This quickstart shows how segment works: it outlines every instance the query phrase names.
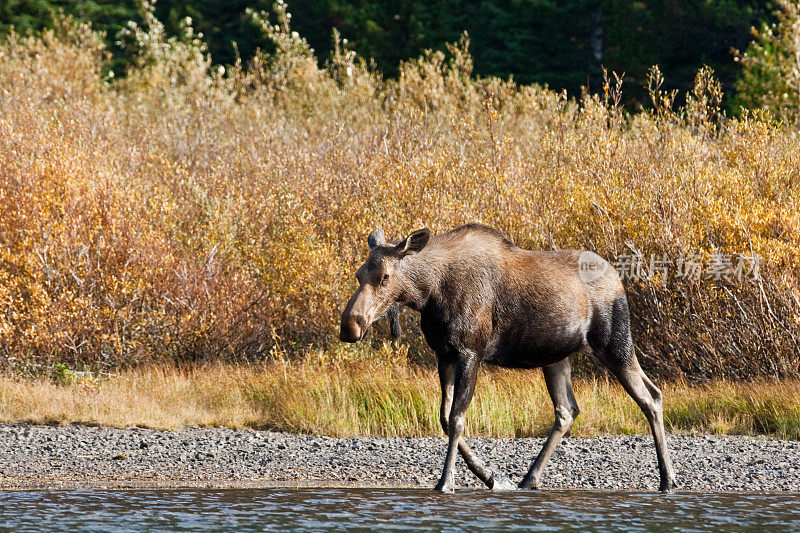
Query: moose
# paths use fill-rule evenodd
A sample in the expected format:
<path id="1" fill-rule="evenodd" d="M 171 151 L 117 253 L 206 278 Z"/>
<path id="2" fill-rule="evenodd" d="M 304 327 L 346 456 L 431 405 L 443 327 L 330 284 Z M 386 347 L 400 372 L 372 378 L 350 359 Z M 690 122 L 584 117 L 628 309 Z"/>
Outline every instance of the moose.
<path id="1" fill-rule="evenodd" d="M 472 223 L 435 236 L 428 228 L 415 231 L 397 244 L 387 243 L 383 229 L 373 230 L 368 237 L 369 257 L 356 273 L 359 286 L 341 315 L 340 340 L 347 342 L 361 341 L 372 322 L 387 315 L 394 336 L 399 334 L 398 311 L 404 305 L 419 312 L 422 334 L 436 355 L 442 393 L 440 423 L 448 438 L 444 468 L 435 490 L 446 492 L 454 491 L 454 465 L 458 449 L 470 470 L 490 489 L 505 490 L 513 488 L 509 480 L 484 464 L 463 439 L 466 412 L 473 396 L 480 362 L 507 368 L 529 369 L 542 367 L 546 387 L 554 405 L 555 421 L 542 449 L 518 487 L 536 489 L 549 458 L 580 412 L 572 388 L 571 371 L 574 354 L 589 349 L 620 383 L 644 413 L 651 428 L 657 454 L 661 492 L 675 487 L 675 475 L 667 447 L 662 412 L 662 393 L 642 370 L 633 350 L 628 303 L 620 277 L 614 268 L 597 254 L 579 250 L 533 251 L 519 248 L 492 227 Z"/>

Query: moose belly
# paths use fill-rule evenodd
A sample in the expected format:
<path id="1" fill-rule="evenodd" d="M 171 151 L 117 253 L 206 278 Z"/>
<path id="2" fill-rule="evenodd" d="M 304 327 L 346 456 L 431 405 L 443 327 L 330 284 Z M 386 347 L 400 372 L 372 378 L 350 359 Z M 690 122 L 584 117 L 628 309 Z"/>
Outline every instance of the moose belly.
<path id="1" fill-rule="evenodd" d="M 553 328 L 546 330 L 533 326 L 522 328 L 511 328 L 493 335 L 486 346 L 483 361 L 489 364 L 506 368 L 533 368 L 545 366 L 557 362 L 585 347 L 585 332 L 582 327 L 569 325 L 559 328 Z"/>

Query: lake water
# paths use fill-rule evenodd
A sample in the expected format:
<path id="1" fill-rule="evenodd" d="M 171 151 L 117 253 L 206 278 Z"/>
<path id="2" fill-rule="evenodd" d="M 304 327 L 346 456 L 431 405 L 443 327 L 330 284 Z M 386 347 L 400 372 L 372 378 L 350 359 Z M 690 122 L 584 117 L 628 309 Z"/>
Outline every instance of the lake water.
<path id="1" fill-rule="evenodd" d="M 368 530 L 393 531 L 433 530 L 616 531 L 742 531 L 800 531 L 800 494 L 704 494 L 688 493 L 666 494 L 631 492 L 581 492 L 559 491 L 493 493 L 486 491 L 460 491 L 452 495 L 441 495 L 425 490 L 373 489 L 255 489 L 237 490 L 172 490 L 74 491 L 34 491 L 0 492 L 0 530 L 112 531 L 135 530 L 160 531 L 317 531 Z"/>

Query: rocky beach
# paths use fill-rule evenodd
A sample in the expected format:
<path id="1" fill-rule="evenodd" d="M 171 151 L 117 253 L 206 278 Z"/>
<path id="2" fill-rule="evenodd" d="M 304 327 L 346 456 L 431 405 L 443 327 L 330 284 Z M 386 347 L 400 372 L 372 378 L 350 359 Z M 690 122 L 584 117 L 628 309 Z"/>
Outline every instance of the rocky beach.
<path id="1" fill-rule="evenodd" d="M 432 488 L 440 474 L 446 443 L 445 438 L 339 438 L 223 428 L 187 428 L 169 431 L 134 428 L 124 429 L 71 425 L 0 424 L 0 489 L 56 489 L 228 487 L 345 487 L 350 486 Z M 748 436 L 670 435 L 668 441 L 676 468 L 680 491 L 715 492 L 800 492 L 800 442 Z M 542 479 L 542 489 L 611 490 L 653 491 L 658 487 L 655 453 L 650 435 L 565 438 L 555 452 Z M 516 483 L 521 479 L 542 445 L 543 438 L 491 439 L 467 439 L 478 454 Z M 457 489 L 481 487 L 459 458 L 456 476 Z"/>

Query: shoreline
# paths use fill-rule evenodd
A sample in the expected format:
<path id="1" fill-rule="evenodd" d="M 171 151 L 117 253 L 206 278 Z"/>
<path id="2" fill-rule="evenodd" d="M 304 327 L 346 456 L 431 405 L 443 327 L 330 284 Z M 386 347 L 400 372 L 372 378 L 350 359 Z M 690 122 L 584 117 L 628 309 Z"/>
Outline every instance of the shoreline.
<path id="1" fill-rule="evenodd" d="M 376 483 L 308 480 L 282 481 L 265 479 L 242 481 L 226 481 L 222 480 L 206 481 L 192 481 L 177 479 L 127 479 L 123 480 L 105 479 L 94 480 L 61 478 L 57 479 L 22 479 L 6 478 L 0 480 L 0 491 L 77 491 L 82 490 L 99 491 L 103 490 L 116 491 L 131 491 L 206 490 L 252 490 L 285 489 L 299 490 L 306 489 L 394 489 L 417 490 L 432 489 L 432 487 L 425 487 L 400 483 Z"/>
<path id="2" fill-rule="evenodd" d="M 0 490 L 154 490 L 189 489 L 346 488 L 431 489 L 436 482 L 443 462 L 446 440 L 442 437 L 342 438 L 223 428 L 189 428 L 166 430 L 69 425 L 59 426 L 1 423 L 0 428 Z M 672 434 L 667 437 L 678 477 L 678 492 L 800 492 L 800 442 L 761 437 Z M 609 436 L 589 438 L 567 437 L 557 448 L 542 478 L 542 490 L 656 491 L 658 484 L 654 447 L 650 435 Z M 517 483 L 541 448 L 542 438 L 494 439 L 468 439 L 474 451 Z M 457 490 L 483 488 L 458 459 L 456 475 Z"/>

